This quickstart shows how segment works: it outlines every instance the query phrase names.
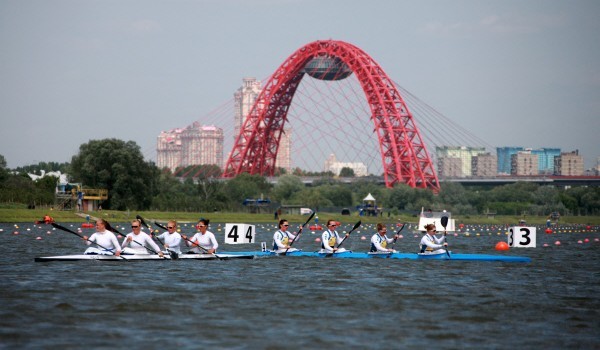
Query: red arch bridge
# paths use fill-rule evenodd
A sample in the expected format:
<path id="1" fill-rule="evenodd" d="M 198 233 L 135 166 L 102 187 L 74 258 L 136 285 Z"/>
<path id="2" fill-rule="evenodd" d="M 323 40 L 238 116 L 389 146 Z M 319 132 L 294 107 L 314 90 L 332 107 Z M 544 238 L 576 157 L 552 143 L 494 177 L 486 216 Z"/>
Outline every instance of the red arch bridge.
<path id="1" fill-rule="evenodd" d="M 286 59 L 270 77 L 244 121 L 225 166 L 223 177 L 233 177 L 241 173 L 258 174 L 264 176 L 273 176 L 276 170 L 275 165 L 281 138 L 284 128 L 289 121 L 288 111 L 299 85 L 306 74 L 317 79 L 331 81 L 341 80 L 354 73 L 359 83 L 370 111 L 370 115 L 365 117 L 371 120 L 374 132 L 377 138 L 385 185 L 390 188 L 399 183 L 405 183 L 412 187 L 428 188 L 439 192 L 439 182 L 430 157 L 412 115 L 398 89 L 377 62 L 361 49 L 344 41 L 325 40 L 310 43 L 300 48 Z"/>

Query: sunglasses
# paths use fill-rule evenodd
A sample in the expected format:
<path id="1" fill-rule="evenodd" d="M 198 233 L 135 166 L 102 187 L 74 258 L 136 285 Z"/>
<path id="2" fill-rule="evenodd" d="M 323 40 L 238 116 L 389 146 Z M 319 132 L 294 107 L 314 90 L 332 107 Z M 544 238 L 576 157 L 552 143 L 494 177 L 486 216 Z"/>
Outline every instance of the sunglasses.
<path id="1" fill-rule="evenodd" d="M 198 225 L 195 227 L 200 228 L 207 227 L 204 225 Z"/>
<path id="2" fill-rule="evenodd" d="M 141 226 L 133 226 L 133 225 L 130 227 L 134 228 L 138 228 Z"/>
<path id="3" fill-rule="evenodd" d="M 332 227 L 336 227 L 338 225 L 334 224 L 331 224 L 328 226 Z"/>
<path id="4" fill-rule="evenodd" d="M 173 229 L 176 227 L 171 226 L 166 227 L 169 229 Z"/>
<path id="5" fill-rule="evenodd" d="M 281 225 L 287 227 L 290 225 L 288 224 L 283 224 L 285 225 Z"/>

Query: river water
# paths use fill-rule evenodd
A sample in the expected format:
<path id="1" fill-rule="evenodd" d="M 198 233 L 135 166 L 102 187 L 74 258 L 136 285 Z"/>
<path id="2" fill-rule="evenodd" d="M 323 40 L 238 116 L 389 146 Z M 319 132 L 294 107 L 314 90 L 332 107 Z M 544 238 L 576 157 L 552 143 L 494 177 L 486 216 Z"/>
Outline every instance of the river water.
<path id="1" fill-rule="evenodd" d="M 0 243 L 4 251 L 0 258 L 0 349 L 43 348 L 79 349 L 84 348 L 197 348 L 208 346 L 219 349 L 382 348 L 420 349 L 425 348 L 456 349 L 600 349 L 600 232 L 588 232 L 549 234 L 537 231 L 537 248 L 514 248 L 508 252 L 495 252 L 494 245 L 507 237 L 493 230 L 447 237 L 453 252 L 531 256 L 532 263 L 419 260 L 286 258 L 269 257 L 249 260 L 206 261 L 74 262 L 34 262 L 34 257 L 81 253 L 86 247 L 76 236 L 49 227 L 22 224 L 0 224 Z M 372 230 L 362 227 L 343 245 L 356 251 L 366 251 Z M 394 248 L 415 253 L 421 236 L 406 230 Z M 223 232 L 211 224 L 223 250 L 259 250 L 259 244 L 223 245 Z M 317 250 L 316 235 L 306 232 L 295 245 L 307 251 Z M 257 224 L 257 240 L 271 243 L 274 226 Z"/>

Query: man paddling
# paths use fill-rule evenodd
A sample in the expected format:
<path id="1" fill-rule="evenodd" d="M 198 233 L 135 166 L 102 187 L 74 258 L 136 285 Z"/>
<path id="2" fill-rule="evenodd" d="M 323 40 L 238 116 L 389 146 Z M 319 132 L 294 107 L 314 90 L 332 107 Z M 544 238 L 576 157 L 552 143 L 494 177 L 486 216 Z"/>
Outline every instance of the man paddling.
<path id="1" fill-rule="evenodd" d="M 347 251 L 345 248 L 337 248 L 342 241 L 336 229 L 337 225 L 336 221 L 330 219 L 327 222 L 327 229 L 323 233 L 321 239 L 321 248 L 320 253 L 339 253 Z M 350 235 L 347 233 L 344 239 L 345 239 Z"/>
<path id="2" fill-rule="evenodd" d="M 149 235 L 141 231 L 141 225 L 140 221 L 136 219 L 131 222 L 132 232 L 128 233 L 125 237 L 123 241 L 121 246 L 123 254 L 148 254 L 148 249 L 144 247 L 148 246 L 161 257 L 165 256 L 158 246 L 151 238 Z M 129 244 L 132 247 L 128 247 Z"/>
<path id="3" fill-rule="evenodd" d="M 281 219 L 279 222 L 279 230 L 273 234 L 273 250 L 277 253 L 281 253 L 298 251 L 298 249 L 291 247 L 291 242 L 296 239 L 296 235 L 293 234 L 287 231 L 289 226 L 289 222 L 285 219 Z"/>
<path id="4" fill-rule="evenodd" d="M 106 222 L 102 219 L 98 219 L 96 222 L 96 232 L 89 237 L 83 235 L 83 239 L 87 245 L 91 245 L 93 241 L 95 243 L 100 247 L 102 247 L 102 249 L 94 247 L 90 247 L 86 250 L 84 254 L 96 254 L 111 255 L 120 256 L 121 251 L 120 246 L 116 237 L 114 234 L 106 229 Z"/>
<path id="5" fill-rule="evenodd" d="M 420 253 L 428 253 L 435 254 L 442 253 L 446 252 L 447 244 L 448 243 L 444 242 L 446 233 L 440 238 L 436 237 L 435 234 L 437 232 L 434 223 L 425 225 L 426 234 L 422 238 L 420 242 Z"/>
<path id="6" fill-rule="evenodd" d="M 376 227 L 378 232 L 374 234 L 371 239 L 371 243 L 370 252 L 385 253 L 392 253 L 397 251 L 387 248 L 387 244 L 391 243 L 398 238 L 397 234 L 391 238 L 387 238 L 386 234 L 387 232 L 387 228 L 385 224 L 381 223 L 377 223 Z"/>

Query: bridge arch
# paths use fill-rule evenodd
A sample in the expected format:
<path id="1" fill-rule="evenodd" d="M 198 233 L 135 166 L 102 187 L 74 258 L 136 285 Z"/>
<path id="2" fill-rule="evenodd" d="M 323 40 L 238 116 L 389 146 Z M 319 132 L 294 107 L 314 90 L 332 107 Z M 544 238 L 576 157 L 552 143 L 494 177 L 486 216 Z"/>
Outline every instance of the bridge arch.
<path id="1" fill-rule="evenodd" d="M 310 43 L 300 48 L 286 59 L 268 80 L 245 120 L 236 139 L 224 170 L 223 177 L 233 177 L 244 172 L 273 177 L 279 144 L 287 118 L 287 114 L 296 90 L 305 74 L 321 79 L 329 80 L 342 79 L 352 73 L 356 75 L 368 103 L 378 139 L 383 168 L 383 175 L 386 186 L 391 187 L 399 183 L 405 183 L 412 187 L 428 188 L 439 192 L 439 182 L 431 160 L 410 111 L 393 82 L 376 62 L 360 48 L 342 41 L 325 40 Z"/>

